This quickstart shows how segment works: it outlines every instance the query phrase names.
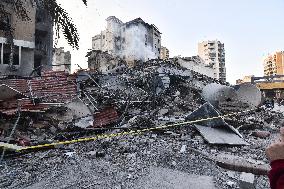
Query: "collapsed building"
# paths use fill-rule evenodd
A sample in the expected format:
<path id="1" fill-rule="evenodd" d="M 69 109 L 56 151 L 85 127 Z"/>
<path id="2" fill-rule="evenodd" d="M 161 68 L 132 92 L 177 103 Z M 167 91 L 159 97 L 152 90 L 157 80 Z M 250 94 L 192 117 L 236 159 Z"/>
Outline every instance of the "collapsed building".
<path id="1" fill-rule="evenodd" d="M 146 61 L 150 59 L 156 59 L 160 57 L 161 47 L 161 33 L 155 25 L 144 22 L 141 18 L 137 18 L 131 21 L 124 23 L 120 20 L 114 16 L 111 16 L 106 19 L 107 23 L 107 28 L 98 35 L 94 36 L 92 39 L 92 50 L 100 50 L 104 52 L 107 52 L 112 55 L 118 56 L 126 60 L 130 66 L 133 66 L 135 60 L 139 60 Z"/>
<path id="2" fill-rule="evenodd" d="M 64 51 L 64 47 L 60 47 L 62 48 L 54 48 L 53 51 L 52 68 L 53 71 L 63 71 L 69 73 L 71 73 L 71 55 L 70 51 Z"/>
<path id="3" fill-rule="evenodd" d="M 41 178 L 35 176 L 44 170 L 50 179 L 50 173 L 58 173 L 56 182 L 45 184 L 44 188 L 48 187 L 55 188 L 64 183 L 68 186 L 75 185 L 68 180 L 75 180 L 80 185 L 89 186 L 94 183 L 101 182 L 100 186 L 115 188 L 118 180 L 125 188 L 134 188 L 141 177 L 146 182 L 145 174 L 150 173 L 148 167 L 165 167 L 168 171 L 179 170 L 194 175 L 197 180 L 204 180 L 200 175 L 206 176 L 210 180 L 210 186 L 220 188 L 239 188 L 240 172 L 249 172 L 255 182 L 248 183 L 254 187 L 256 182 L 259 188 L 267 188 L 268 183 L 265 176 L 253 176 L 267 174 L 268 168 L 264 153 L 264 147 L 268 140 L 272 139 L 277 130 L 280 123 L 284 122 L 284 117 L 282 113 L 268 111 L 263 107 L 255 107 L 250 112 L 248 108 L 252 102 L 259 106 L 261 97 L 257 88 L 250 86 L 233 86 L 180 65 L 176 59 L 166 61 L 157 59 L 139 63 L 130 68 L 126 65 L 103 72 L 95 69 L 81 70 L 75 74 L 69 75 L 63 72 L 43 72 L 40 77 L 34 77 L 18 79 L 1 79 L 0 84 L 0 117 L 0 146 L 5 149 L 4 154 L 6 158 L 8 169 L 0 169 L 0 187 L 11 188 L 23 185 L 23 179 L 20 175 L 24 172 L 29 172 L 31 176 L 26 176 L 24 185 L 40 185 Z M 8 158 L 17 154 L 22 156 L 24 162 L 35 164 L 44 158 L 46 163 L 40 163 L 30 171 L 26 164 L 16 163 Z M 108 176 L 98 177 L 93 171 L 99 169 L 110 171 Z M 108 62 L 107 58 L 112 58 L 100 51 L 90 51 L 103 57 L 97 60 Z M 63 170 L 67 169 L 75 172 L 70 179 Z M 86 171 L 97 178 L 82 177 L 76 174 L 82 175 Z M 26 159 L 24 154 L 31 152 L 36 157 Z M 198 56 L 179 61 L 198 61 Z M 75 159 L 79 169 L 68 164 Z M 109 176 L 118 174 L 123 172 L 123 176 Z M 62 146 L 75 143 L 77 145 Z M 90 167 L 95 163 L 96 168 Z M 79 166 L 85 167 L 83 171 Z M 55 147 L 54 151 L 48 150 Z M 61 165 L 57 169 L 56 164 Z M 108 168 L 102 168 L 106 164 Z M 216 120 L 207 119 L 212 117 Z M 141 175 L 136 177 L 131 175 Z M 36 151 L 47 150 L 42 152 Z"/>
<path id="4" fill-rule="evenodd" d="M 33 73 L 34 68 L 39 74 L 42 67 L 51 67 L 52 50 L 53 42 L 53 24 L 51 19 L 46 10 L 41 9 L 37 7 L 34 1 L 25 1 L 22 5 L 26 8 L 29 20 L 24 22 L 19 18 L 13 10 L 12 5 L 8 2 L 0 2 L 4 5 L 5 14 L 8 15 L 6 24 L 10 26 L 13 31 L 11 35 L 6 33 L 8 28 L 0 29 L 0 49 L 1 53 L 0 60 L 0 75 L 11 75 L 28 76 Z M 13 61 L 14 62 L 10 63 L 11 47 L 12 42 L 14 46 L 13 51 Z"/>
<path id="5" fill-rule="evenodd" d="M 169 59 L 170 55 L 169 57 L 169 49 L 165 47 L 162 46 L 161 49 L 160 55 L 160 59 L 164 59 L 163 60 Z"/>
<path id="6" fill-rule="evenodd" d="M 88 57 L 88 67 L 90 70 L 97 71 L 104 73 L 108 72 L 108 71 L 122 66 L 126 66 L 127 65 L 126 61 L 116 56 L 110 54 L 106 52 L 103 52 L 99 50 L 92 50 L 87 53 L 86 57 Z"/>

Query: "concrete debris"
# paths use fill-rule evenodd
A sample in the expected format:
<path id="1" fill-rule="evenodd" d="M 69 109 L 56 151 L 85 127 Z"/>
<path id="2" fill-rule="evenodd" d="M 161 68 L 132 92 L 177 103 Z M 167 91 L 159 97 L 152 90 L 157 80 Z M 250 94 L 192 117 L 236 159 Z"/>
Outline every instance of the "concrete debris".
<path id="1" fill-rule="evenodd" d="M 255 176 L 253 174 L 249 173 L 241 173 L 240 178 L 240 189 L 253 189 L 255 188 L 254 184 Z"/>
<path id="2" fill-rule="evenodd" d="M 259 94 L 252 86 L 231 86 L 181 66 L 173 59 L 164 60 L 152 60 L 142 63 L 137 62 L 133 67 L 129 68 L 125 64 L 113 62 L 115 66 L 105 70 L 82 70 L 73 75 L 69 75 L 61 72 L 46 72 L 37 77 L 8 79 L 0 79 L 0 148 L 5 147 L 5 166 L 0 165 L 0 188 L 19 188 L 23 187 L 38 188 L 73 188 L 79 186 L 83 188 L 142 188 L 146 186 L 150 188 L 156 184 L 162 187 L 167 186 L 174 188 L 177 184 L 158 182 L 162 175 L 173 183 L 183 183 L 200 184 L 200 180 L 205 179 L 209 185 L 203 183 L 205 188 L 239 188 L 239 172 L 247 172 L 259 175 L 256 179 L 256 187 L 261 189 L 268 188 L 268 182 L 266 176 L 268 169 L 264 149 L 276 136 L 277 131 L 284 122 L 284 115 L 280 107 L 275 111 L 259 105 L 259 97 L 255 100 L 251 99 L 252 93 Z M 59 143 L 63 141 L 89 137 L 94 139 L 99 134 L 106 136 L 113 136 L 120 132 L 126 133 L 119 136 L 100 139 L 94 141 L 67 145 L 58 145 L 52 150 L 22 151 L 30 153 L 23 154 L 16 154 L 11 152 L 30 146 L 53 143 Z M 9 136 L 16 121 L 18 108 L 22 111 L 13 136 Z M 208 89 L 206 97 L 204 90 L 208 85 L 223 88 L 215 93 Z M 190 124 L 179 125 L 184 122 L 210 118 L 219 117 L 212 120 L 205 120 Z M 126 135 L 131 131 L 139 131 L 133 135 Z M 254 111 L 242 112 L 253 107 Z M 229 170 L 236 174 L 224 174 Z M 154 175 L 147 182 L 143 185 L 150 175 Z M 228 154 L 234 157 L 228 158 L 223 154 Z M 196 183 L 189 179 L 196 178 Z M 18 158 L 8 158 L 22 155 Z"/>
<path id="3" fill-rule="evenodd" d="M 233 127 L 227 124 L 220 116 L 220 115 L 216 109 L 208 102 L 207 102 L 198 109 L 196 110 L 185 119 L 189 121 L 214 117 L 215 119 L 211 120 L 205 120 L 196 124 L 195 125 L 196 128 L 207 141 L 212 144 L 219 144 L 240 145 L 248 145 L 248 143 L 243 140 L 241 134 Z M 219 117 L 219 118 L 216 119 L 216 117 Z"/>

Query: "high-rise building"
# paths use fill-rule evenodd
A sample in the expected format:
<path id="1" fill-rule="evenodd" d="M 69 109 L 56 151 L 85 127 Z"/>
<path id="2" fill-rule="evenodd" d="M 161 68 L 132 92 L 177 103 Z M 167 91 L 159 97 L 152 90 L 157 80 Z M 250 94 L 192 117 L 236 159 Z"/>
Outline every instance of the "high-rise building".
<path id="1" fill-rule="evenodd" d="M 169 50 L 165 47 L 162 46 L 161 49 L 160 55 L 160 59 L 167 60 L 165 59 L 169 59 Z"/>
<path id="2" fill-rule="evenodd" d="M 265 76 L 280 75 L 284 75 L 284 51 L 279 51 L 281 52 L 276 52 L 267 56 L 264 61 L 264 74 Z"/>
<path id="3" fill-rule="evenodd" d="M 200 43 L 198 43 L 198 55 L 204 60 L 205 64 L 212 65 L 214 70 L 214 78 L 215 78 L 223 82 L 226 82 L 226 76 L 225 57 L 225 53 L 224 44 L 217 40 L 209 41 L 211 40 L 207 41 L 204 41 Z"/>
<path id="4" fill-rule="evenodd" d="M 120 20 L 114 16 L 111 16 L 106 19 L 107 23 L 107 28 L 98 35 L 94 36 L 92 39 L 92 49 L 107 52 L 112 55 L 118 56 L 124 59 L 131 65 L 135 60 L 139 60 L 146 61 L 150 59 L 156 59 L 160 57 L 161 47 L 161 34 L 158 29 L 155 25 L 144 22 L 141 18 L 137 18 L 131 21 L 124 23 Z"/>

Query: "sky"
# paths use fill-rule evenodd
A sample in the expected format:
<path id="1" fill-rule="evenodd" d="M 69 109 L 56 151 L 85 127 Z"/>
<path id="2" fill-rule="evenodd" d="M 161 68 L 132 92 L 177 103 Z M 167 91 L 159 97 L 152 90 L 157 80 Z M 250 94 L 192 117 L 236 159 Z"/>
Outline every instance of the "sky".
<path id="1" fill-rule="evenodd" d="M 170 57 L 180 55 L 186 57 L 197 55 L 198 43 L 207 40 L 219 40 L 225 44 L 227 79 L 231 84 L 235 84 L 236 79 L 240 79 L 247 75 L 263 76 L 263 60 L 265 56 L 276 51 L 284 51 L 284 0 L 177 0 L 88 0 L 88 5 L 86 8 L 80 0 L 57 0 L 68 12 L 77 26 L 80 36 L 80 50 L 72 50 L 67 44 L 63 37 L 58 42 L 57 47 L 63 46 L 66 50 L 70 50 L 72 55 L 72 70 L 77 68 L 74 64 L 80 64 L 83 68 L 87 68 L 86 52 L 91 48 L 92 37 L 106 28 L 106 23 L 105 19 L 109 16 L 115 16 L 124 22 L 140 17 L 145 21 L 151 24 L 155 24 L 159 29 L 162 34 L 162 46 L 166 46 L 170 51 Z"/>

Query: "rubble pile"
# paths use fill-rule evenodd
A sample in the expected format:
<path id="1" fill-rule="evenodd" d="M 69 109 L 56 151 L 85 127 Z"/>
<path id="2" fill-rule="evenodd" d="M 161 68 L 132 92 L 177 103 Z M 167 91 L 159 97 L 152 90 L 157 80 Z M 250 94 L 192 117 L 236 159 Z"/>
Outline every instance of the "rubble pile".
<path id="1" fill-rule="evenodd" d="M 205 86 L 212 83 L 216 83 L 229 86 L 229 83 L 220 83 L 215 80 L 182 67 L 173 60 L 164 61 L 160 60 L 152 60 L 131 68 L 123 66 L 108 70 L 106 73 L 80 70 L 76 75 L 64 76 L 60 73 L 50 73 L 39 78 L 26 79 L 22 78 L 21 83 L 39 83 L 37 88 L 31 84 L 21 88 L 22 84 L 17 80 L 8 79 L 1 81 L 7 92 L 16 95 L 1 96 L 0 107 L 0 144 L 11 144 L 17 147 L 27 147 L 43 144 L 56 143 L 81 138 L 94 137 L 100 134 L 107 136 L 92 142 L 79 143 L 67 145 L 52 145 L 56 149 L 41 151 L 43 148 L 16 153 L 11 153 L 7 148 L 4 152 L 5 158 L 2 162 L 0 172 L 0 188 L 66 188 L 77 188 L 79 183 L 82 188 L 138 188 L 144 185 L 139 181 L 152 171 L 151 167 L 157 167 L 171 169 L 194 175 L 201 175 L 211 177 L 217 188 L 238 188 L 241 172 L 250 171 L 250 166 L 261 165 L 266 165 L 268 162 L 264 154 L 265 147 L 276 137 L 278 130 L 284 122 L 283 114 L 263 107 L 247 112 L 224 117 L 220 116 L 237 111 L 241 112 L 248 109 L 248 104 L 227 100 L 215 106 L 208 104 L 202 95 L 202 91 Z M 229 143 L 220 144 L 212 142 L 209 132 L 223 132 L 213 138 L 214 140 L 221 136 L 232 136 L 242 141 L 237 145 Z M 267 188 L 268 184 L 266 176 L 255 176 L 256 188 Z M 192 120 L 208 118 L 207 115 L 219 116 L 217 120 L 206 120 L 199 123 L 177 124 Z M 240 165 L 234 164 L 221 168 L 227 161 L 235 158 L 241 162 L 246 161 L 246 170 Z M 29 105 L 18 106 L 23 99 L 29 101 Z M 176 124 L 176 127 L 161 127 L 170 124 Z M 254 170 L 254 174 L 260 174 L 258 170 Z M 114 135 L 123 132 L 130 134 Z M 10 108 L 12 103 L 17 104 Z M 209 130 L 204 129 L 205 124 Z M 160 127 L 159 129 L 150 128 Z"/>

